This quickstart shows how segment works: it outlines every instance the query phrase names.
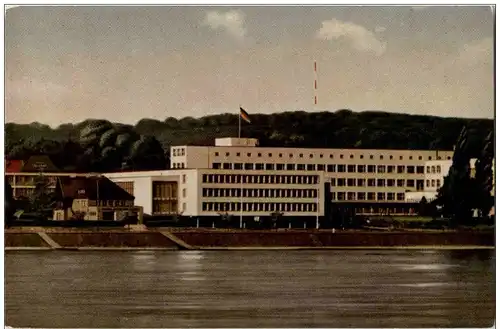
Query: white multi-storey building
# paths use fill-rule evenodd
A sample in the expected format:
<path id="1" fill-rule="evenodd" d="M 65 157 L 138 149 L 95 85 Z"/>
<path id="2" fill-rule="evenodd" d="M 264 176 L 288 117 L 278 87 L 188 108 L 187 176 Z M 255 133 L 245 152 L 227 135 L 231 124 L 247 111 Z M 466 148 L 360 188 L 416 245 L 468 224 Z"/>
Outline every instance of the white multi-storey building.
<path id="1" fill-rule="evenodd" d="M 358 149 L 277 148 L 272 147 L 259 147 L 256 139 L 223 138 L 216 139 L 215 146 L 176 146 L 171 148 L 171 163 L 173 169 L 203 169 L 226 170 L 265 171 L 274 175 L 279 173 L 294 172 L 312 173 L 317 172 L 323 173 L 326 181 L 330 183 L 332 201 L 340 203 L 353 203 L 359 205 L 360 210 L 366 206 L 375 204 L 381 207 L 387 206 L 389 211 L 398 212 L 397 205 L 407 203 L 406 194 L 412 192 L 424 192 L 426 188 L 426 173 L 425 164 L 429 161 L 450 161 L 454 151 L 402 150 Z"/>
<path id="2" fill-rule="evenodd" d="M 143 207 L 144 213 L 154 215 L 167 215 L 178 214 L 195 217 L 216 216 L 223 214 L 238 216 L 265 216 L 274 213 L 281 213 L 285 216 L 298 216 L 305 217 L 324 216 L 324 176 L 322 172 L 284 171 L 279 173 L 262 170 L 247 171 L 243 170 L 191 169 L 110 173 L 104 175 L 130 193 L 135 196 L 135 204 Z"/>

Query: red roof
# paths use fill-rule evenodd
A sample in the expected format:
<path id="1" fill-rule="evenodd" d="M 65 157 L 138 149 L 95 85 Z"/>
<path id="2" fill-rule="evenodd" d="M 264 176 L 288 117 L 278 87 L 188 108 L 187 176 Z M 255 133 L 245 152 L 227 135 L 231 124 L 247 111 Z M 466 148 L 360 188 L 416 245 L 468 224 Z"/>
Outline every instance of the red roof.
<path id="1" fill-rule="evenodd" d="M 5 160 L 5 172 L 8 173 L 20 173 L 23 167 L 23 161 L 21 160 Z"/>

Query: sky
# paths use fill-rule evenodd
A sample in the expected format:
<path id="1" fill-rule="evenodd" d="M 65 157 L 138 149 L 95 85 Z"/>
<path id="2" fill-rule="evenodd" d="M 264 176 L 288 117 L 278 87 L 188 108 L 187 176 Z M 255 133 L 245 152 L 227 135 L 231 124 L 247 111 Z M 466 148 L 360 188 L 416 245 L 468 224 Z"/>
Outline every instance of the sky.
<path id="1" fill-rule="evenodd" d="M 28 123 L 36 121 L 54 126 L 96 118 L 132 124 L 143 118 L 163 120 L 168 117 L 199 117 L 209 114 L 236 113 L 242 105 L 249 114 L 302 110 L 310 112 L 349 109 L 356 111 L 370 110 L 451 117 L 490 118 L 494 117 L 493 15 L 490 7 L 343 6 L 309 7 L 233 7 L 225 6 L 203 7 L 80 7 L 19 7 L 8 9 L 5 18 L 5 96 L 6 122 Z M 314 61 L 317 62 L 318 104 L 314 105 Z"/>

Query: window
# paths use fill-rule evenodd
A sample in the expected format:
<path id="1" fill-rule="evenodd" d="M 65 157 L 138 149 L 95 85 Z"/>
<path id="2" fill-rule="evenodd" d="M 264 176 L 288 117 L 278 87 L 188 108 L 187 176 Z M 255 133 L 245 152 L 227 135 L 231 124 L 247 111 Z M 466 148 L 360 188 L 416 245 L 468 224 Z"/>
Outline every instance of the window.
<path id="1" fill-rule="evenodd" d="M 356 196 L 355 192 L 348 192 L 347 195 L 347 199 L 350 200 L 355 200 L 355 194 Z"/>
<path id="2" fill-rule="evenodd" d="M 377 186 L 380 187 L 385 187 L 385 179 L 377 179 Z"/>
<path id="3" fill-rule="evenodd" d="M 340 156 L 340 159 L 343 159 L 344 157 L 344 155 L 342 153 Z"/>
<path id="4" fill-rule="evenodd" d="M 385 173 L 385 165 L 378 165 L 377 168 L 377 172 L 380 173 Z"/>
<path id="5" fill-rule="evenodd" d="M 353 159 L 354 157 L 355 156 L 351 154 L 350 157 L 350 159 Z"/>
<path id="6" fill-rule="evenodd" d="M 430 166 L 427 166 L 426 169 L 427 173 L 430 174 L 431 170 Z"/>
<path id="7" fill-rule="evenodd" d="M 347 167 L 347 171 L 350 173 L 352 173 L 356 172 L 356 166 L 354 165 L 348 165 Z"/>
<path id="8" fill-rule="evenodd" d="M 436 180 L 432 179 L 431 184 L 432 187 L 435 187 L 435 181 Z"/>
<path id="9" fill-rule="evenodd" d="M 402 160 L 403 160 L 403 156 L 400 156 L 399 159 Z"/>
<path id="10" fill-rule="evenodd" d="M 253 164 L 251 163 L 245 163 L 244 168 L 246 170 L 253 170 Z"/>
<path id="11" fill-rule="evenodd" d="M 288 163 L 286 166 L 287 170 L 288 170 L 292 171 L 295 170 L 295 164 Z"/>
<path id="12" fill-rule="evenodd" d="M 331 164 L 327 165 L 327 172 L 335 172 L 335 165 L 329 165 Z"/>
<path id="13" fill-rule="evenodd" d="M 237 152 L 236 155 L 238 157 L 241 155 L 240 152 Z"/>
<path id="14" fill-rule="evenodd" d="M 346 166 L 342 164 L 341 164 L 337 166 L 337 171 L 340 173 L 344 173 L 346 170 Z"/>
<path id="15" fill-rule="evenodd" d="M 426 180 L 426 187 L 430 187 L 430 180 Z"/>
<path id="16" fill-rule="evenodd" d="M 290 158 L 293 158 L 293 154 L 291 152 L 289 155 Z"/>
<path id="17" fill-rule="evenodd" d="M 362 187 L 366 186 L 365 185 L 365 179 L 360 178 L 360 179 L 357 180 L 357 186 Z"/>
<path id="18" fill-rule="evenodd" d="M 223 163 L 223 169 L 233 169 L 231 167 L 231 163 Z"/>
<path id="19" fill-rule="evenodd" d="M 314 171 L 315 169 L 315 165 L 313 164 L 308 164 L 307 166 L 307 170 L 310 171 Z"/>
<path id="20" fill-rule="evenodd" d="M 268 153 L 268 157 L 272 157 L 272 153 Z"/>
<path id="21" fill-rule="evenodd" d="M 389 159 L 392 160 L 393 158 L 392 154 L 391 156 L 390 154 Z"/>
<path id="22" fill-rule="evenodd" d="M 336 186 L 336 180 L 337 179 L 333 178 L 331 180 L 331 186 Z"/>
<path id="23" fill-rule="evenodd" d="M 329 157 L 331 159 L 333 159 L 333 154 L 330 154 Z"/>
<path id="24" fill-rule="evenodd" d="M 264 168 L 264 164 L 260 163 L 256 163 L 258 164 L 255 164 L 255 169 L 258 170 L 263 170 Z"/>
<path id="25" fill-rule="evenodd" d="M 374 173 L 375 171 L 375 165 L 368 165 L 367 168 L 368 173 Z"/>
<path id="26" fill-rule="evenodd" d="M 449 156 L 448 155 L 447 160 L 451 160 L 451 157 Z"/>
<path id="27" fill-rule="evenodd" d="M 370 155 L 370 159 L 374 159 L 374 156 L 372 155 Z"/>
<path id="28" fill-rule="evenodd" d="M 243 168 L 243 164 L 241 163 L 235 163 L 234 166 L 234 170 L 242 170 Z"/>
<path id="29" fill-rule="evenodd" d="M 388 201 L 392 201 L 395 200 L 395 194 L 394 192 L 391 192 L 387 193 L 387 199 Z"/>
<path id="30" fill-rule="evenodd" d="M 441 187 L 441 183 L 440 179 L 437 179 L 436 182 L 436 187 L 439 187 L 437 188 Z"/>
<path id="31" fill-rule="evenodd" d="M 250 157 L 251 157 L 251 153 L 247 153 L 247 156 Z"/>
<path id="32" fill-rule="evenodd" d="M 346 181 L 345 178 L 338 178 L 337 181 L 337 186 L 344 186 L 346 185 Z"/>
<path id="33" fill-rule="evenodd" d="M 387 181 L 387 185 L 388 187 L 392 187 L 395 186 L 395 180 L 393 179 L 388 179 Z"/>
<path id="34" fill-rule="evenodd" d="M 283 156 L 283 154 L 281 153 L 279 153 L 279 157 L 282 158 Z"/>
<path id="35" fill-rule="evenodd" d="M 216 157 L 219 156 L 219 152 L 215 152 L 215 155 Z"/>
<path id="36" fill-rule="evenodd" d="M 203 183 L 207 183 L 208 181 L 208 175 L 207 174 L 203 174 L 202 177 L 202 181 Z"/>
<path id="37" fill-rule="evenodd" d="M 367 199 L 370 200 L 375 200 L 375 193 L 373 192 L 368 192 L 367 195 Z"/>
<path id="38" fill-rule="evenodd" d="M 399 165 L 397 167 L 397 173 L 398 173 L 400 174 L 405 172 L 405 166 Z"/>
<path id="39" fill-rule="evenodd" d="M 280 163 L 282 164 L 277 164 L 276 166 L 276 170 L 285 170 L 285 164 Z"/>
<path id="40" fill-rule="evenodd" d="M 350 179 L 347 179 L 347 186 L 353 187 L 351 186 L 356 186 L 356 179 L 352 178 L 348 178 Z"/>
<path id="41" fill-rule="evenodd" d="M 424 166 L 417 166 L 416 169 L 417 174 L 424 174 Z"/>
<path id="42" fill-rule="evenodd" d="M 409 160 L 412 160 L 414 158 L 411 156 L 409 156 Z"/>
<path id="43" fill-rule="evenodd" d="M 345 200 L 345 192 L 338 192 L 337 195 L 337 199 L 341 201 Z"/>
<path id="44" fill-rule="evenodd" d="M 404 199 L 405 194 L 403 193 L 397 193 L 397 200 L 399 201 L 403 201 Z"/>
<path id="45" fill-rule="evenodd" d="M 303 158 L 303 154 L 302 153 L 298 155 L 300 156 L 298 157 Z"/>
<path id="46" fill-rule="evenodd" d="M 432 156 L 430 156 L 429 155 L 428 160 L 432 160 Z"/>
<path id="47" fill-rule="evenodd" d="M 310 154 L 309 157 L 312 158 L 313 158 L 313 154 Z"/>
<path id="48" fill-rule="evenodd" d="M 380 201 L 384 201 L 385 199 L 385 193 L 381 192 L 378 192 L 377 195 L 377 200 Z"/>
<path id="49" fill-rule="evenodd" d="M 407 182 L 406 186 L 409 187 L 415 187 L 415 181 L 412 179 L 408 179 Z"/>
<path id="50" fill-rule="evenodd" d="M 407 173 L 410 174 L 414 174 L 415 172 L 415 166 L 407 166 Z"/>
<path id="51" fill-rule="evenodd" d="M 364 173 L 366 170 L 366 166 L 364 165 L 359 165 L 357 166 L 358 172 L 359 173 Z"/>
<path id="52" fill-rule="evenodd" d="M 182 191 L 182 194 L 183 198 L 186 198 L 187 193 L 187 189 L 185 187 Z"/>
<path id="53" fill-rule="evenodd" d="M 260 153 L 258 153 L 258 157 L 261 157 L 263 155 Z"/>
<path id="54" fill-rule="evenodd" d="M 320 171 L 325 171 L 325 165 L 322 164 L 318 164 L 317 166 L 317 170 Z"/>
<path id="55" fill-rule="evenodd" d="M 383 160 L 384 158 L 384 156 L 382 155 L 380 155 L 380 160 Z"/>
<path id="56" fill-rule="evenodd" d="M 184 185 L 186 182 L 186 175 L 184 175 L 186 174 L 182 175 L 182 181 Z"/>
<path id="57" fill-rule="evenodd" d="M 398 179 L 397 182 L 397 186 L 400 187 L 404 187 L 404 180 L 402 179 Z"/>
<path id="58" fill-rule="evenodd" d="M 434 166 L 432 166 L 431 169 L 432 174 L 435 174 L 436 172 L 436 167 Z"/>
<path id="59" fill-rule="evenodd" d="M 305 164 L 297 164 L 297 170 L 301 171 L 305 170 Z"/>
<path id="60" fill-rule="evenodd" d="M 364 155 L 360 155 L 360 159 L 363 159 L 364 157 Z"/>
<path id="61" fill-rule="evenodd" d="M 230 154 L 231 153 L 227 152 L 225 153 L 226 157 L 230 156 Z"/>
<path id="62" fill-rule="evenodd" d="M 221 169 L 221 163 L 213 163 L 212 166 L 213 169 Z"/>
<path id="63" fill-rule="evenodd" d="M 364 192 L 358 192 L 357 195 L 357 199 L 360 200 L 365 200 L 366 198 L 366 193 Z"/>
<path id="64" fill-rule="evenodd" d="M 442 166 L 438 165 L 436 167 L 436 173 L 440 174 L 441 172 L 441 167 Z"/>
<path id="65" fill-rule="evenodd" d="M 376 180 L 374 179 L 368 179 L 368 186 L 370 187 L 374 187 L 376 184 Z"/>
<path id="66" fill-rule="evenodd" d="M 395 171 L 395 167 L 394 165 L 390 165 L 388 166 L 387 167 L 387 173 L 394 173 Z"/>
<path id="67" fill-rule="evenodd" d="M 421 160 L 422 160 L 422 156 L 419 156 L 418 159 Z"/>
<path id="68" fill-rule="evenodd" d="M 270 164 L 268 162 L 265 166 L 265 169 L 268 170 L 274 170 L 274 164 Z"/>

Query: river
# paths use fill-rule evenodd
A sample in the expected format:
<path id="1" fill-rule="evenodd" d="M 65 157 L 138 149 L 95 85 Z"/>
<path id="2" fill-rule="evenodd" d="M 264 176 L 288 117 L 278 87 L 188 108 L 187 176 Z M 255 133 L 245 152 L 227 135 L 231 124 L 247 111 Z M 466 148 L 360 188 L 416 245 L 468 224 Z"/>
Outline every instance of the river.
<path id="1" fill-rule="evenodd" d="M 495 272 L 494 251 L 444 251 L 439 250 L 419 251 L 330 251 L 223 251 L 105 252 L 101 251 L 77 252 L 54 251 L 44 252 L 5 252 L 5 307 L 6 325 L 14 327 L 102 327 L 136 328 L 141 327 L 324 327 L 484 327 L 493 325 L 495 305 Z"/>

